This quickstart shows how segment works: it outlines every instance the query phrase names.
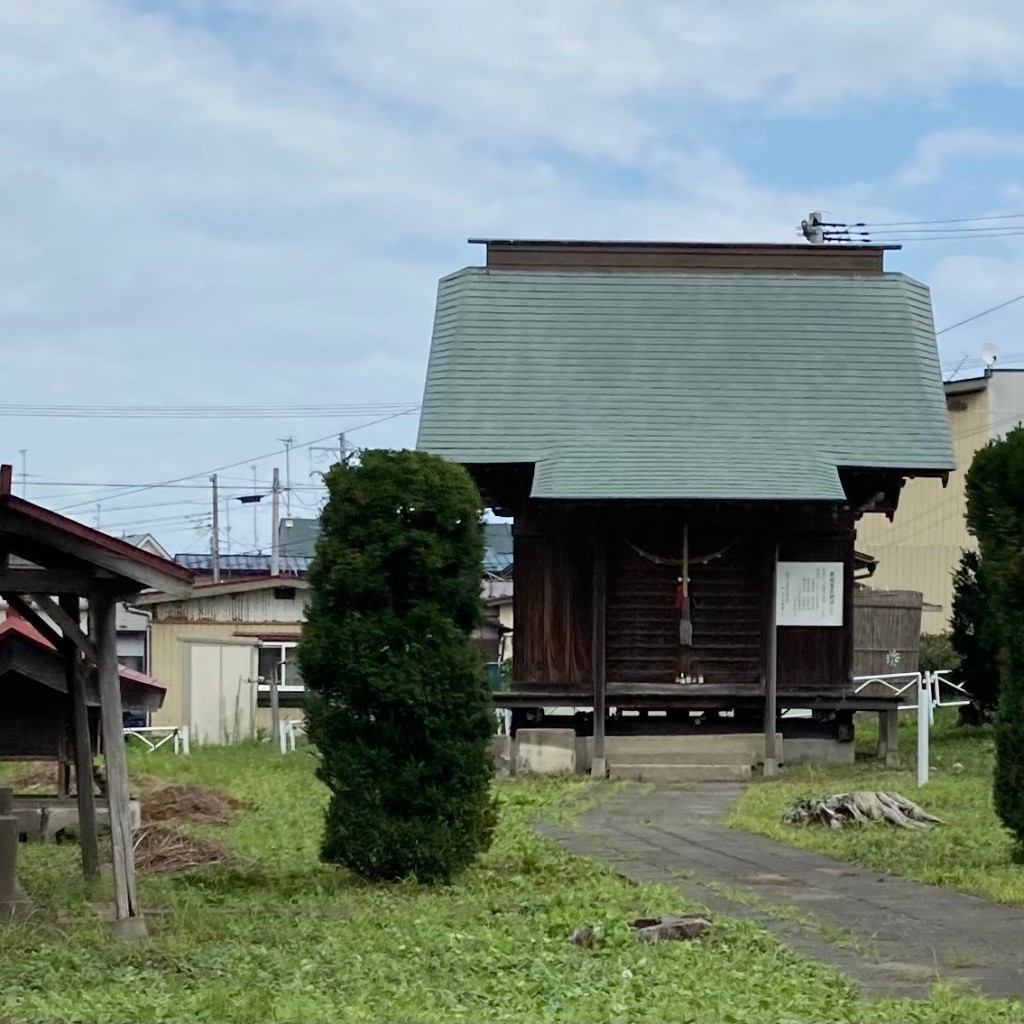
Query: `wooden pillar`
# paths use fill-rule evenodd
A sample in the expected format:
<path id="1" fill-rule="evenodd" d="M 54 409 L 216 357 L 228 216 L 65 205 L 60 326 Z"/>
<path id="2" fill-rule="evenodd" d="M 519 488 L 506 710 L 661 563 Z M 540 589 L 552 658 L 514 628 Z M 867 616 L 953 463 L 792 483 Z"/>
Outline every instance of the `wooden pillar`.
<path id="1" fill-rule="evenodd" d="M 879 712 L 879 724 L 877 748 L 876 752 L 879 759 L 883 761 L 886 768 L 900 768 L 900 760 L 898 724 L 898 708 L 894 706 L 890 709 Z"/>
<path id="2" fill-rule="evenodd" d="M 116 911 L 115 934 L 125 938 L 146 937 L 146 925 L 137 899 L 126 757 L 123 733 L 123 716 L 116 651 L 116 605 L 114 600 L 105 594 L 95 594 L 90 597 L 90 614 L 93 624 L 101 707 L 102 736 L 106 767 L 106 781 L 112 843 Z"/>
<path id="3" fill-rule="evenodd" d="M 88 879 L 99 874 L 98 840 L 93 782 L 93 754 L 89 727 L 84 678 L 79 671 L 77 646 L 70 639 L 66 639 L 63 648 L 66 684 L 71 708 L 73 754 L 74 758 L 82 865 L 84 876 Z M 79 616 L 79 600 L 77 596 L 64 595 L 60 599 L 60 606 L 78 622 Z"/>
<path id="4" fill-rule="evenodd" d="M 593 723 L 593 753 L 591 775 L 596 778 L 605 778 L 607 774 L 605 754 L 606 694 L 606 621 L 607 599 L 607 526 L 603 521 L 598 525 L 594 549 L 592 599 L 593 603 L 592 626 Z"/>
<path id="5" fill-rule="evenodd" d="M 774 773 L 778 766 L 778 753 L 776 749 L 777 711 L 778 628 L 776 617 L 776 594 L 779 556 L 779 546 L 776 541 L 773 548 L 770 577 L 769 612 L 765 681 L 765 697 L 764 720 L 765 748 L 764 774 L 769 775 Z"/>

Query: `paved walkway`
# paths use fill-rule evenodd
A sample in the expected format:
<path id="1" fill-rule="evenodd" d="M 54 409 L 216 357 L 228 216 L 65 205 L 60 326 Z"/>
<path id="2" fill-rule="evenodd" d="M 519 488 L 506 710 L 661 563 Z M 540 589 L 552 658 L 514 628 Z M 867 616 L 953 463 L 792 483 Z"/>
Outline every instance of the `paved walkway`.
<path id="1" fill-rule="evenodd" d="M 724 826 L 723 821 L 743 790 L 732 784 L 709 784 L 692 788 L 626 788 L 583 815 L 573 828 L 545 825 L 538 829 L 575 853 L 604 861 L 634 883 L 665 883 L 678 889 L 690 905 L 705 905 L 710 911 L 759 920 L 801 955 L 836 966 L 858 984 L 866 995 L 921 998 L 938 978 L 966 983 L 993 997 L 1024 996 L 1024 911 L 949 890 L 882 874 Z"/>

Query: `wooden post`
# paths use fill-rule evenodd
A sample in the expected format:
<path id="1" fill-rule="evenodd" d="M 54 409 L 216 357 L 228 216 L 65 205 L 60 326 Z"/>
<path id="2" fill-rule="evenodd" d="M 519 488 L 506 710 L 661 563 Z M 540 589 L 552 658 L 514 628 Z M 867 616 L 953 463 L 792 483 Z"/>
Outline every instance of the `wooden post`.
<path id="1" fill-rule="evenodd" d="M 63 644 L 66 683 L 71 707 L 73 756 L 74 755 L 80 842 L 83 873 L 87 879 L 99 874 L 99 861 L 95 801 L 93 790 L 93 756 L 89 726 L 84 679 L 78 671 L 78 652 L 74 642 L 68 637 Z M 60 599 L 60 606 L 77 620 L 79 615 L 79 600 L 77 596 L 64 595 Z"/>
<path id="2" fill-rule="evenodd" d="M 777 541 L 774 546 L 770 576 L 771 581 L 769 599 L 769 628 L 767 642 L 767 659 L 765 679 L 765 707 L 764 716 L 765 750 L 764 775 L 774 774 L 778 767 L 778 758 L 776 748 L 777 710 L 777 678 L 778 656 L 776 609 L 776 596 L 779 554 L 779 546 Z"/>
<path id="3" fill-rule="evenodd" d="M 594 549 L 592 598 L 593 602 L 592 631 L 593 717 L 593 751 L 591 775 L 595 778 L 606 778 L 607 768 L 605 753 L 606 695 L 606 620 L 607 598 L 607 526 L 603 521 L 599 524 Z"/>
<path id="4" fill-rule="evenodd" d="M 133 840 L 130 812 L 127 767 L 123 731 L 123 716 L 116 651 L 116 626 L 115 601 L 105 594 L 93 594 L 90 598 L 90 614 L 93 619 L 98 659 L 97 667 L 101 705 L 101 719 L 106 768 L 106 781 L 113 855 L 113 866 L 116 908 L 115 934 L 123 938 L 140 938 L 146 936 L 146 928 L 136 894 Z"/>

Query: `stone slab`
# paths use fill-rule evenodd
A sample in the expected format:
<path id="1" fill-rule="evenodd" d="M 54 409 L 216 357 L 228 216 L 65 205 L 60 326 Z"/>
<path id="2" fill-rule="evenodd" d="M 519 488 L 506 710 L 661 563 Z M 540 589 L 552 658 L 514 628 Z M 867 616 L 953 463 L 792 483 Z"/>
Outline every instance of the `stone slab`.
<path id="1" fill-rule="evenodd" d="M 516 735 L 515 768 L 516 774 L 551 774 L 576 773 L 576 730 L 551 728 L 549 729 L 519 729 Z"/>

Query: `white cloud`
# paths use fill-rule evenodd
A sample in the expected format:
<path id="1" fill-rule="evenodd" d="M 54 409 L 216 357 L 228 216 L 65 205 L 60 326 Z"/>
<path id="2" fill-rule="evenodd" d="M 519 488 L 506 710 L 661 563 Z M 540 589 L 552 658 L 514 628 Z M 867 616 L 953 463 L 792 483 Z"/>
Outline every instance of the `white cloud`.
<path id="1" fill-rule="evenodd" d="M 820 182 L 806 190 L 765 186 L 707 141 L 705 128 L 720 111 L 819 116 L 859 100 L 908 95 L 937 96 L 965 79 L 1016 83 L 1024 63 L 1024 18 L 1008 0 L 977 3 L 970 10 L 921 2 L 684 3 L 666 0 L 438 0 L 430 5 L 392 0 L 167 0 L 143 13 L 125 0 L 8 0 L 0 5 L 0 173 L 0 318 L 8 374 L 18 374 L 18 401 L 283 403 L 418 400 L 438 276 L 479 257 L 462 245 L 469 234 L 790 240 L 804 211 L 821 205 L 881 219 L 900 219 L 872 183 Z M 335 424 L 297 423 L 189 427 L 153 424 L 81 426 L 7 420 L 1 455 L 28 446 L 33 470 L 53 478 L 171 477 L 272 449 L 278 436 L 326 434 Z M 408 421 L 364 436 L 379 443 L 407 443 L 415 434 Z"/>
<path id="2" fill-rule="evenodd" d="M 913 160 L 897 173 L 896 182 L 901 186 L 910 187 L 938 181 L 956 163 L 967 161 L 983 163 L 1007 159 L 1019 164 L 1024 161 L 1024 134 L 1003 133 L 977 128 L 963 128 L 932 133 L 919 140 Z"/>

